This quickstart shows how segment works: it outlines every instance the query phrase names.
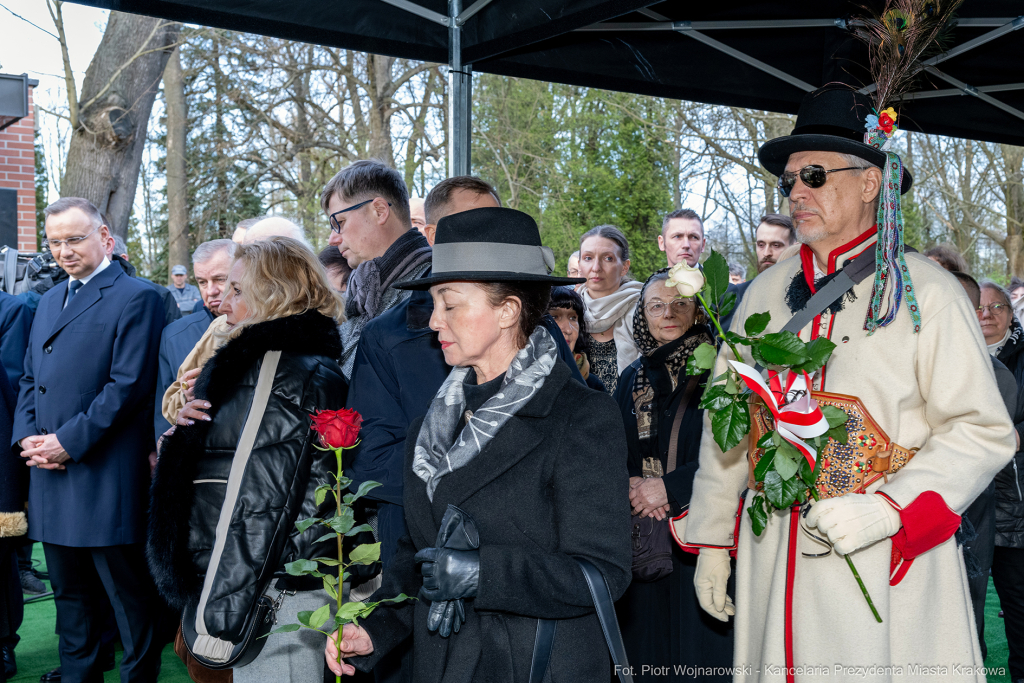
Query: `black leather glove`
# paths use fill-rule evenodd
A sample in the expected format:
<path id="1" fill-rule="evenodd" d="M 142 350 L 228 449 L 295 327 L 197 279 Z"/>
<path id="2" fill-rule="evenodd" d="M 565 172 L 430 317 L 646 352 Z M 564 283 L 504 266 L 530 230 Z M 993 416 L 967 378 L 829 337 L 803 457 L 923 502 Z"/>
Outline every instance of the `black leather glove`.
<path id="1" fill-rule="evenodd" d="M 462 625 L 466 620 L 464 603 L 461 598 L 456 600 L 433 602 L 428 610 L 427 625 L 428 631 L 437 631 L 439 635 L 446 638 L 452 633 L 458 633 Z"/>
<path id="2" fill-rule="evenodd" d="M 420 592 L 421 596 L 433 602 L 475 597 L 479 586 L 479 550 L 456 550 L 448 548 L 425 548 L 417 553 L 413 560 L 422 564 L 420 570 L 423 580 L 423 587 Z"/>

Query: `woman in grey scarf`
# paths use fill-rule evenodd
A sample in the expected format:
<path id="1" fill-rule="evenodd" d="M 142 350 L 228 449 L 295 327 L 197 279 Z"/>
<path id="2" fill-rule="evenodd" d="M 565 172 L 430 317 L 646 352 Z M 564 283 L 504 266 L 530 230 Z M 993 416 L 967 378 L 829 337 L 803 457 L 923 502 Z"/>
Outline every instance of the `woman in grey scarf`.
<path id="1" fill-rule="evenodd" d="M 555 341 L 539 320 L 547 311 L 551 285 L 577 283 L 578 279 L 551 277 L 554 255 L 542 245 L 536 223 L 526 214 L 505 208 L 482 208 L 448 216 L 437 227 L 431 277 L 403 283 L 398 287 L 429 289 L 435 306 L 430 324 L 452 369 L 423 418 L 412 423 L 407 441 L 404 505 L 410 534 L 400 541 L 397 555 L 373 601 L 403 593 L 419 596 L 419 601 L 381 605 L 365 620 L 344 627 L 340 661 L 332 639 L 326 659 L 336 675 L 368 670 L 411 633 L 414 638 L 414 682 L 528 682 L 539 632 L 553 633 L 546 665 L 552 680 L 588 682 L 607 678 L 610 664 L 602 630 L 578 559 L 587 560 L 603 573 L 613 599 L 622 594 L 630 580 L 629 513 L 625 434 L 620 414 L 610 397 L 571 380 L 568 366 L 557 361 Z"/>

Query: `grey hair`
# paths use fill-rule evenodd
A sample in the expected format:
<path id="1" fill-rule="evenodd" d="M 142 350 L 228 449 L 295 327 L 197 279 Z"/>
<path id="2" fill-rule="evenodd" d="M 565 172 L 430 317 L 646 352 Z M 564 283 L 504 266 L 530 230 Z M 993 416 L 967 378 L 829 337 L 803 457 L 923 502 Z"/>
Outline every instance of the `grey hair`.
<path id="1" fill-rule="evenodd" d="M 127 246 L 123 238 L 118 235 L 113 235 L 114 245 L 113 253 L 117 256 L 127 255 L 128 251 Z"/>
<path id="2" fill-rule="evenodd" d="M 745 278 L 747 270 L 746 267 L 741 264 L 735 263 L 729 263 L 729 271 L 731 275 L 737 275 L 741 277 Z"/>
<path id="3" fill-rule="evenodd" d="M 981 289 L 989 288 L 998 294 L 1003 301 L 1004 304 L 1012 311 L 1012 303 L 1009 293 L 1005 287 L 990 279 L 983 279 L 978 283 Z"/>
<path id="4" fill-rule="evenodd" d="M 235 229 L 242 229 L 247 230 L 257 223 L 270 216 L 265 215 L 259 217 L 243 219 L 238 222 Z"/>
<path id="5" fill-rule="evenodd" d="M 77 197 L 63 197 L 44 208 L 44 215 L 48 217 L 52 215 L 59 215 L 71 209 L 77 209 L 81 211 L 89 218 L 93 228 L 98 228 L 105 223 L 103 216 L 99 210 L 93 203 L 86 199 Z"/>
<path id="6" fill-rule="evenodd" d="M 580 251 L 576 250 L 569 256 L 569 260 L 570 259 L 574 258 L 579 259 L 580 255 Z"/>
<path id="7" fill-rule="evenodd" d="M 877 168 L 881 171 L 883 170 L 874 164 L 854 154 L 840 154 L 840 156 L 848 167 L 860 169 L 857 173 L 861 173 L 865 170 L 872 168 Z M 880 185 L 878 194 L 874 197 L 874 211 L 877 213 L 881 199 L 882 191 L 884 184 L 884 172 L 883 175 L 883 185 Z"/>
<path id="8" fill-rule="evenodd" d="M 218 254 L 222 250 L 228 251 L 230 257 L 234 257 L 237 244 L 230 239 L 217 239 L 202 243 L 196 248 L 192 256 L 192 263 L 195 264 L 206 262 Z"/>

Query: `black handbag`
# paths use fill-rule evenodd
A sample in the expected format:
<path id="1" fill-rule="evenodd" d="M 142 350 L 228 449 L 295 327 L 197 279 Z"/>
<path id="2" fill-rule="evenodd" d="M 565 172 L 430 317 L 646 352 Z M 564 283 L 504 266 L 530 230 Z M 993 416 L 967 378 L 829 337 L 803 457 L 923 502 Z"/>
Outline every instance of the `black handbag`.
<path id="1" fill-rule="evenodd" d="M 181 619 L 181 630 L 186 649 L 193 658 L 204 667 L 214 670 L 230 669 L 244 666 L 252 662 L 261 652 L 267 641 L 267 637 L 276 621 L 276 612 L 285 593 L 283 591 L 276 601 L 265 595 L 261 595 L 247 617 L 243 631 L 242 640 L 234 646 L 228 659 L 223 662 L 215 662 L 195 653 L 194 646 L 198 636 L 195 628 L 196 618 L 196 606 L 192 604 L 184 608 Z"/>
<path id="2" fill-rule="evenodd" d="M 660 521 L 653 517 L 633 514 L 631 528 L 632 564 L 633 580 L 641 582 L 653 582 L 669 576 L 673 570 L 672 562 L 673 542 L 669 526 L 671 522 L 667 516 Z M 676 469 L 678 445 L 678 434 L 682 420 L 699 379 L 695 376 L 689 379 L 678 408 L 671 428 L 665 475 Z"/>

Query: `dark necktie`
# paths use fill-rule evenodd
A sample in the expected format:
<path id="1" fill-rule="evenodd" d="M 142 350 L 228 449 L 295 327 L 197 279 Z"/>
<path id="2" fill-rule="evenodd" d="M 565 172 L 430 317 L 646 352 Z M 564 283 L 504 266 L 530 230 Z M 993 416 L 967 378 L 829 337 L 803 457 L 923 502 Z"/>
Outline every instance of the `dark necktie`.
<path id="1" fill-rule="evenodd" d="M 65 306 L 69 305 L 72 299 L 78 290 L 83 284 L 80 280 L 74 280 L 69 282 L 68 289 Z"/>

